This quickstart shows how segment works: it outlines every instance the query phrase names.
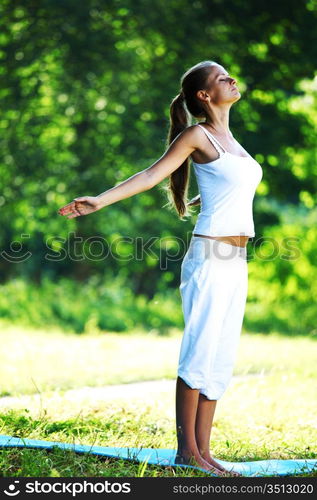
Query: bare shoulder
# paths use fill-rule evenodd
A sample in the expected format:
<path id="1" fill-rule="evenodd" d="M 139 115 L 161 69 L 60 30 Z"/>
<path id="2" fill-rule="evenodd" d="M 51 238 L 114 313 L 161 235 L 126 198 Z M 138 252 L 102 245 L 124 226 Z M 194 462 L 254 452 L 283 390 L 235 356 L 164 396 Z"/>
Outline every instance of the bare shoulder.
<path id="1" fill-rule="evenodd" d="M 179 137 L 182 137 L 182 140 L 195 148 L 196 148 L 201 145 L 202 140 L 204 140 L 204 134 L 196 124 L 188 127 L 182 132 L 179 135 Z"/>
<path id="2" fill-rule="evenodd" d="M 200 127 L 197 126 L 197 123 L 186 128 L 183 133 L 188 135 L 188 137 L 196 137 L 196 138 L 200 137 L 202 132 L 201 133 Z"/>

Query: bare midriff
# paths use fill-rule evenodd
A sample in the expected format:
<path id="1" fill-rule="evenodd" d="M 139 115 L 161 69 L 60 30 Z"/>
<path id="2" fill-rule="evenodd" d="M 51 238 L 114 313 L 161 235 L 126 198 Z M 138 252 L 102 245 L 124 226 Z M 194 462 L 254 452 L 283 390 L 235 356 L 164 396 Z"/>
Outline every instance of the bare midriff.
<path id="1" fill-rule="evenodd" d="M 206 238 L 211 239 L 215 239 L 236 246 L 244 247 L 248 244 L 249 236 L 222 236 L 216 237 L 218 236 L 212 237 L 213 236 L 201 235 L 193 232 L 193 236 L 197 236 Z"/>

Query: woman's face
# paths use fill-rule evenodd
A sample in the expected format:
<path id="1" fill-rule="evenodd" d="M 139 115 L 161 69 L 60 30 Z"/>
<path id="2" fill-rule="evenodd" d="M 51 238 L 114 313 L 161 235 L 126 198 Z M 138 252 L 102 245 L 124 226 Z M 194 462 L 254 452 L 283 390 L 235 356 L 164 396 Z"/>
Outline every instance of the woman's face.
<path id="1" fill-rule="evenodd" d="M 236 80 L 228 74 L 224 67 L 215 64 L 212 68 L 210 75 L 208 79 L 208 86 L 206 90 L 207 93 L 210 97 L 210 101 L 216 104 L 233 103 L 240 99 L 241 95 L 237 87 Z"/>

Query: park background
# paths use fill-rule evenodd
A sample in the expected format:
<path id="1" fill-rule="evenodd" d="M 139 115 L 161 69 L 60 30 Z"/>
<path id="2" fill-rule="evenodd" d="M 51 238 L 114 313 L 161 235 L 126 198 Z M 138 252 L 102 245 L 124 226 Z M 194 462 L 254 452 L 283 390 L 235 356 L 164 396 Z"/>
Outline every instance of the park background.
<path id="1" fill-rule="evenodd" d="M 249 289 L 236 376 L 256 375 L 261 378 L 237 382 L 219 411 L 217 451 L 219 457 L 240 460 L 249 457 L 284 456 L 312 457 L 316 451 L 313 399 L 316 364 L 317 269 L 316 144 L 317 106 L 317 46 L 315 42 L 317 4 L 315 0 L 283 2 L 230 0 L 164 1 L 153 0 L 101 1 L 48 0 L 26 1 L 0 0 L 0 92 L 2 108 L 0 118 L 0 192 L 1 226 L 0 292 L 1 344 L 0 396 L 9 397 L 37 394 L 47 394 L 81 387 L 175 378 L 183 321 L 179 291 L 180 267 L 200 207 L 193 208 L 193 215 L 182 220 L 167 205 L 164 182 L 150 190 L 117 203 L 88 216 L 69 220 L 58 215 L 57 210 L 77 196 L 97 195 L 151 165 L 164 153 L 169 125 L 169 104 L 179 90 L 181 74 L 201 60 L 213 60 L 221 64 L 236 78 L 242 97 L 230 110 L 230 129 L 237 140 L 263 167 L 263 177 L 254 198 L 255 237 L 248 242 Z M 174 448 L 172 402 L 155 409 L 146 396 L 140 405 L 150 405 L 143 414 L 140 407 L 127 409 L 128 416 L 118 423 L 117 407 L 102 407 L 102 418 L 88 413 L 75 433 L 70 406 L 41 413 L 39 426 L 36 404 L 1 413 L 2 433 L 65 440 L 72 436 L 90 443 L 91 427 L 101 429 L 97 444 L 131 446 L 139 443 Z M 259 441 L 249 443 L 250 422 L 241 423 L 238 442 L 230 404 L 241 405 L 240 395 L 252 416 Z M 5 474 L 35 473 L 25 449 L 17 459 L 21 464 L 11 471 L 5 450 L 2 454 Z M 62 463 L 48 467 L 45 475 L 65 473 Z M 136 442 L 136 414 L 145 416 L 137 422 L 146 429 Z M 197 185 L 192 171 L 188 196 L 197 195 Z M 254 399 L 264 409 L 260 417 L 253 408 Z M 266 442 L 274 431 L 280 432 L 274 444 Z M 278 422 L 274 430 L 260 418 Z M 81 474 L 75 465 L 71 473 Z"/>

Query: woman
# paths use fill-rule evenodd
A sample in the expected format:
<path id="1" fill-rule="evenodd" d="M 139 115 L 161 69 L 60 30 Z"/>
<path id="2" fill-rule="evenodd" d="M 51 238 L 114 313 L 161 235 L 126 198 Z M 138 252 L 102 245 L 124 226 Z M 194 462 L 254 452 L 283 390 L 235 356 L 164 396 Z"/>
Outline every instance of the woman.
<path id="1" fill-rule="evenodd" d="M 182 263 L 180 290 L 185 323 L 185 328 L 181 346 L 176 387 L 176 427 L 178 444 L 176 464 L 194 464 L 217 475 L 228 475 L 228 471 L 212 458 L 209 448 L 210 435 L 217 401 L 225 391 L 231 378 L 246 303 L 248 274 L 246 255 L 246 247 L 249 237 L 255 236 L 252 212 L 252 204 L 256 188 L 262 177 L 262 168 L 235 140 L 229 128 L 229 112 L 232 105 L 241 97 L 235 81 L 220 64 L 213 61 L 204 61 L 189 69 L 182 77 L 180 93 L 173 99 L 170 108 L 170 128 L 168 137 L 169 147 L 162 157 L 146 169 L 139 172 L 118 185 L 96 196 L 79 197 L 60 209 L 59 213 L 70 219 L 94 212 L 121 200 L 150 189 L 169 176 L 169 199 L 174 205 L 180 218 L 191 212 L 187 207 L 202 203 L 190 244 Z M 189 179 L 189 159 L 191 155 L 200 195 L 187 203 L 187 194 Z M 195 119 L 204 119 L 202 123 L 188 126 L 188 111 Z"/>

